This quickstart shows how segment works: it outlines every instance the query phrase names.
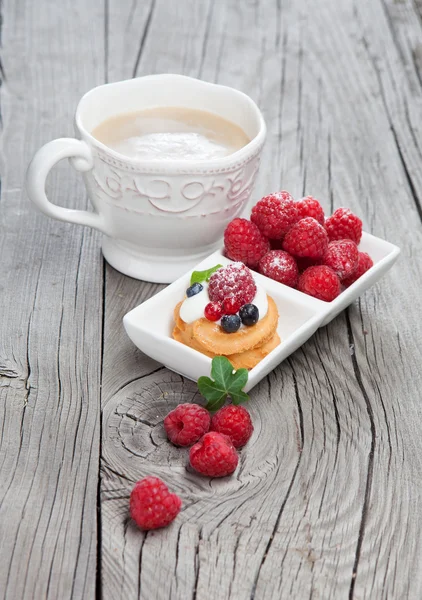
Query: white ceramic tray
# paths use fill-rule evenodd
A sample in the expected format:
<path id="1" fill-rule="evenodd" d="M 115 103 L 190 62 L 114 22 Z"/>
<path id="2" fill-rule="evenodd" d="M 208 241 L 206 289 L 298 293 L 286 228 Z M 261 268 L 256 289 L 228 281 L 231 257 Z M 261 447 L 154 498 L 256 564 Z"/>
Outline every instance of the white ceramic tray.
<path id="1" fill-rule="evenodd" d="M 364 232 L 359 248 L 369 254 L 375 265 L 333 301 L 328 303 L 309 296 L 257 273 L 253 274 L 258 282 L 276 302 L 279 312 L 278 332 L 282 342 L 251 371 L 245 391 L 249 390 L 308 339 L 320 327 L 327 324 L 366 290 L 376 282 L 389 270 L 396 260 L 400 252 L 397 246 Z M 189 286 L 191 270 L 162 291 L 132 310 L 124 316 L 124 324 L 127 334 L 136 346 L 146 354 L 176 372 L 195 381 L 201 376 L 210 374 L 211 359 L 171 338 L 173 323 L 173 308 L 184 297 L 185 291 Z M 218 250 L 200 263 L 194 270 L 204 270 L 218 264 L 227 264 L 231 262 Z"/>

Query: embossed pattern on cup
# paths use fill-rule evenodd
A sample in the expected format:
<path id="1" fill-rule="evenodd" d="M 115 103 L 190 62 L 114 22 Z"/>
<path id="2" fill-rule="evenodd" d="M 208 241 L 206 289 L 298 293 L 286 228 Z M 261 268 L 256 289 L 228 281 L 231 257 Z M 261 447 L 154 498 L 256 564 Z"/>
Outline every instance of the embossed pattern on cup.
<path id="1" fill-rule="evenodd" d="M 266 128 L 260 111 L 250 98 L 237 90 L 178 75 L 154 75 L 101 86 L 90 91 L 81 99 L 76 112 L 76 132 L 82 141 L 67 139 L 56 140 L 43 147 L 35 157 L 28 170 L 27 187 L 29 195 L 38 208 L 54 218 L 95 227 L 105 234 L 102 247 L 105 259 L 117 269 L 136 278 L 165 283 L 172 281 L 220 245 L 224 230 L 229 221 L 240 214 L 251 194 L 259 169 L 261 151 L 265 140 Z M 157 105 L 182 106 L 211 111 L 240 126 L 250 138 L 250 142 L 229 156 L 211 160 L 143 161 L 124 156 L 107 147 L 92 136 L 91 131 L 100 123 L 111 116 Z M 68 156 L 74 167 L 83 172 L 88 193 L 96 212 L 73 211 L 51 204 L 45 196 L 45 179 L 53 164 Z"/>

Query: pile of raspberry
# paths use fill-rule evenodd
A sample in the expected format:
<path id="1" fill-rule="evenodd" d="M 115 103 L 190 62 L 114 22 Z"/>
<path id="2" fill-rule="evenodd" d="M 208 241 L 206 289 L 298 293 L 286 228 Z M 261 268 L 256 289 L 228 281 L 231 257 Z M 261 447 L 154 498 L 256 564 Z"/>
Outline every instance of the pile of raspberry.
<path id="1" fill-rule="evenodd" d="M 310 195 L 296 202 L 286 190 L 263 197 L 253 208 L 250 219 L 235 218 L 227 227 L 224 234 L 225 252 L 228 258 L 240 262 L 270 278 L 324 301 L 332 301 L 346 288 L 352 284 L 373 266 L 373 261 L 367 253 L 359 251 L 358 247 L 362 234 L 362 222 L 349 208 L 339 208 L 326 219 L 322 205 Z"/>
<path id="2" fill-rule="evenodd" d="M 232 474 L 236 469 L 239 459 L 238 450 L 247 443 L 253 432 L 252 420 L 247 410 L 241 406 L 225 405 L 211 416 L 209 411 L 197 404 L 186 403 L 179 405 L 164 418 L 164 428 L 168 438 L 175 446 L 186 447 L 191 446 L 189 453 L 189 465 L 199 474 L 211 477 L 224 477 Z M 149 530 L 164 527 L 173 521 L 181 510 L 182 500 L 175 494 L 170 492 L 164 482 L 157 477 L 150 476 L 138 481 L 131 492 L 130 501 L 130 513 L 132 518 L 142 530 Z"/>

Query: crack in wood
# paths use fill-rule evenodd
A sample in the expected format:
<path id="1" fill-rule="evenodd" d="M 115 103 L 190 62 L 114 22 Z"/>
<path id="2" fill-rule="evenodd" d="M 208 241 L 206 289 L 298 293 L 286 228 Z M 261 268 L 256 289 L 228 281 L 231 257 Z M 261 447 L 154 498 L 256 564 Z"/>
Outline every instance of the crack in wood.
<path id="1" fill-rule="evenodd" d="M 121 392 L 130 385 L 143 379 L 159 372 L 168 369 L 164 366 L 160 366 L 156 368 L 141 375 L 138 375 L 132 379 L 129 380 L 124 382 L 120 387 L 118 387 L 114 394 L 114 396 L 115 396 Z M 139 393 L 135 392 L 134 393 L 135 396 L 139 395 Z M 127 398 L 130 399 L 132 398 Z"/>
<path id="2" fill-rule="evenodd" d="M 365 402 L 368 417 L 370 422 L 371 438 L 371 443 L 367 461 L 367 473 L 365 486 L 364 499 L 362 506 L 361 517 L 353 567 L 349 591 L 349 600 L 353 600 L 355 587 L 365 530 L 368 514 L 370 507 L 370 499 L 372 486 L 374 463 L 374 459 L 376 444 L 376 432 L 374 414 L 373 409 L 368 394 L 364 385 L 356 354 L 352 354 L 351 357 L 355 377 Z M 354 339 L 350 317 L 350 309 L 346 308 L 346 320 L 348 337 L 349 343 L 354 343 Z"/>
<path id="3" fill-rule="evenodd" d="M 196 600 L 197 598 L 198 583 L 199 579 L 200 569 L 200 560 L 199 553 L 201 549 L 201 543 L 203 540 L 203 532 L 201 527 L 198 532 L 198 537 L 197 544 L 195 550 L 194 562 L 195 566 L 195 578 L 192 597 L 192 600 Z"/>
<path id="4" fill-rule="evenodd" d="M 0 362 L 0 378 L 2 377 L 10 379 L 16 378 L 20 378 L 18 372 L 13 368 L 6 365 L 8 364 L 1 364 Z M 25 380 L 25 377 L 21 379 Z"/>
<path id="5" fill-rule="evenodd" d="M 396 134 L 395 128 L 391 122 L 390 122 L 392 134 L 395 142 L 400 160 L 413 201 L 420 220 L 422 221 L 422 208 L 421 199 L 420 199 L 407 166 L 401 147 Z"/>
<path id="6" fill-rule="evenodd" d="M 368 42 L 363 35 L 362 41 L 372 66 L 377 79 L 380 94 L 385 111 L 386 116 L 388 120 L 398 154 L 408 185 L 414 204 L 420 220 L 422 221 L 422 205 L 405 160 L 398 138 L 394 124 L 391 117 L 388 103 L 386 98 L 379 68 L 376 61 L 370 51 Z M 404 59 L 401 50 L 396 44 L 397 49 L 403 63 Z M 390 29 L 392 24 L 387 19 Z M 393 40 L 394 38 L 393 33 L 391 32 Z"/>
<path id="7" fill-rule="evenodd" d="M 102 528 L 102 503 L 101 492 L 103 483 L 102 470 L 105 465 L 103 465 L 103 457 L 102 448 L 103 430 L 102 411 L 100 411 L 99 420 L 99 441 L 98 464 L 97 498 L 96 505 L 96 523 L 97 527 L 96 550 L 96 563 L 95 594 L 96 600 L 101 600 L 103 597 L 103 590 L 102 571 L 103 567 L 102 554 L 103 547 Z M 107 276 L 106 261 L 102 258 L 102 273 L 101 306 L 102 311 L 101 320 L 101 341 L 100 364 L 100 405 L 102 405 L 103 399 L 103 391 L 102 386 L 104 366 L 105 332 L 106 294 Z M 105 48 L 108 56 L 108 0 L 104 0 L 107 6 L 107 21 L 105 20 L 105 32 L 107 39 L 107 45 L 105 44 Z M 107 58 L 105 55 L 105 73 L 108 74 L 108 67 Z M 80 253 L 78 264 L 80 264 Z"/>

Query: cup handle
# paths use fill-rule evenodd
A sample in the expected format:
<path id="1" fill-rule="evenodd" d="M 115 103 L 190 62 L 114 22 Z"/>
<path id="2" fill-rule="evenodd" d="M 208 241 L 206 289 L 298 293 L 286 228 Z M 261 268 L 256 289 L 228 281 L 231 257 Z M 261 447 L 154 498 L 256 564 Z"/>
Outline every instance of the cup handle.
<path id="1" fill-rule="evenodd" d="M 69 158 L 76 171 L 87 172 L 93 168 L 93 157 L 90 147 L 83 141 L 72 138 L 60 138 L 47 143 L 37 151 L 28 168 L 26 176 L 26 185 L 28 196 L 40 211 L 48 216 L 58 220 L 92 227 L 107 235 L 111 235 L 104 221 L 103 216 L 98 213 L 64 208 L 51 203 L 46 196 L 45 189 L 46 179 L 51 169 L 62 159 Z"/>

